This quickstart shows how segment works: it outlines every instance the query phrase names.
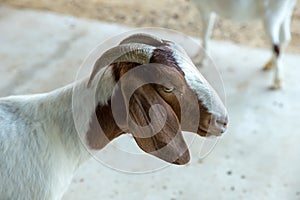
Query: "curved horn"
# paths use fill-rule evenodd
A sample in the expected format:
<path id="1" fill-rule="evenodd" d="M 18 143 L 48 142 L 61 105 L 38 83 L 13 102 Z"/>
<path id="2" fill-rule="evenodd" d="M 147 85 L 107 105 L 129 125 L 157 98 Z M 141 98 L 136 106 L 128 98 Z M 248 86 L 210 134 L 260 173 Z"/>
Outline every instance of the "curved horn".
<path id="1" fill-rule="evenodd" d="M 163 46 L 170 46 L 171 48 L 176 50 L 186 56 L 187 56 L 187 54 L 185 50 L 179 45 L 171 41 L 158 38 L 158 37 L 149 34 L 139 33 L 130 36 L 121 41 L 120 44 L 136 43 L 145 44 L 156 47 Z"/>
<path id="2" fill-rule="evenodd" d="M 141 64 L 145 64 L 149 63 L 152 56 L 152 52 L 156 48 L 145 44 L 140 44 L 136 43 L 134 44 L 123 44 L 108 50 L 102 54 L 102 56 L 96 61 L 88 82 L 88 87 L 90 87 L 90 85 L 93 80 L 98 72 L 104 67 L 111 64 L 119 62 L 133 62 Z"/>
<path id="3" fill-rule="evenodd" d="M 164 45 L 164 41 L 157 37 L 147 34 L 135 34 L 126 38 L 120 42 L 120 44 L 137 43 L 144 44 L 156 47 Z"/>

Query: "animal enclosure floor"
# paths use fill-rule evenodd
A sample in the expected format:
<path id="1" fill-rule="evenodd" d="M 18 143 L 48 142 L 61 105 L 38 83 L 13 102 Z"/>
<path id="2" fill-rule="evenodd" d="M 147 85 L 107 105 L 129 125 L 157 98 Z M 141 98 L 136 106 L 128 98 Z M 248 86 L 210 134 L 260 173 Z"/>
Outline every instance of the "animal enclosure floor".
<path id="1" fill-rule="evenodd" d="M 263 200 L 277 199 L 300 200 L 300 147 L 299 143 L 300 135 L 298 128 L 300 116 L 300 94 L 299 73 L 300 54 L 289 54 L 284 57 L 285 84 L 283 90 L 277 91 L 271 91 L 266 88 L 272 83 L 273 72 L 261 72 L 262 65 L 270 58 L 270 52 L 265 49 L 257 49 L 234 45 L 230 43 L 213 42 L 211 47 L 213 59 L 217 66 L 223 80 L 230 119 L 230 127 L 226 134 L 220 139 L 212 152 L 204 159 L 199 159 L 199 152 L 200 146 L 205 140 L 197 136 L 191 148 L 191 163 L 185 166 L 170 166 L 152 173 L 138 174 L 123 173 L 112 169 L 92 159 L 87 162 L 80 168 L 63 200 L 93 200 L 97 199 L 124 200 L 164 200 L 169 199 L 184 200 L 188 199 L 195 200 L 203 199 L 208 200 L 254 200 L 258 199 Z M 46 12 L 29 10 L 19 10 L 0 6 L 0 97 L 11 95 L 46 92 L 58 88 L 75 80 L 79 67 L 91 50 L 103 41 L 114 35 L 130 30 L 128 27 L 96 21 L 80 19 Z M 126 158 L 119 155 L 117 147 L 124 147 L 136 150 L 136 146 L 133 140 L 128 136 L 122 136 L 101 152 L 111 162 L 128 164 Z M 204 75 L 215 87 L 220 88 L 220 84 L 215 79 L 215 71 L 207 65 L 201 69 Z M 164 33 L 165 38 L 171 38 L 187 47 L 185 37 Z M 152 164 L 145 162 L 137 166 L 130 166 L 132 171 L 141 169 Z M 194 135 L 186 133 L 187 140 Z M 186 51 L 193 53 L 193 48 Z"/>

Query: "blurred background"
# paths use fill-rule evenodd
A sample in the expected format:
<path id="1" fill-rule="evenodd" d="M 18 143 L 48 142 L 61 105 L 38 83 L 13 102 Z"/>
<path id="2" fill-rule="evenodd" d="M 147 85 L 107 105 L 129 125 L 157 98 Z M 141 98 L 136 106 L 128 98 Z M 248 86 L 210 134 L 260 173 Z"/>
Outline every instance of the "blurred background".
<path id="1" fill-rule="evenodd" d="M 79 17 L 98 20 L 136 27 L 164 27 L 180 31 L 189 35 L 199 37 L 201 33 L 201 23 L 199 11 L 195 7 L 190 0 L 125 0 L 87 0 L 83 2 L 80 0 L 0 0 L 0 4 L 21 8 L 30 8 L 56 12 Z M 268 47 L 268 43 L 266 39 L 265 32 L 260 22 L 245 24 L 239 24 L 217 18 L 212 38 L 218 40 L 228 40 L 250 46 L 255 47 Z M 292 34 L 292 41 L 288 48 L 288 52 L 296 53 L 300 53 L 300 2 L 298 1 L 294 12 L 291 30 Z"/>

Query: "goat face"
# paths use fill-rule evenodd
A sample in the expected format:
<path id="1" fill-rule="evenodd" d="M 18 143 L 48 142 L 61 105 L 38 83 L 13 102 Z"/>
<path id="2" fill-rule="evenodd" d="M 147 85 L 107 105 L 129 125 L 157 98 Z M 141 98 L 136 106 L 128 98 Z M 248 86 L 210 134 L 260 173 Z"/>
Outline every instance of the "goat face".
<path id="1" fill-rule="evenodd" d="M 178 116 L 182 116 L 179 118 L 182 127 L 184 131 L 196 132 L 202 136 L 207 136 L 214 135 L 218 136 L 225 132 L 228 121 L 227 111 L 222 102 L 214 90 L 187 57 L 182 53 L 175 50 L 180 48 L 173 43 L 166 41 L 167 47 L 161 47 L 154 51 L 154 55 L 151 62 L 163 64 L 167 66 L 172 66 L 173 68 L 178 70 L 183 79 L 184 88 L 182 94 L 181 102 L 176 101 L 176 96 L 172 93 L 164 92 L 160 92 L 161 96 L 163 96 L 176 112 Z"/>
<path id="2" fill-rule="evenodd" d="M 113 74 L 118 85 L 112 95 L 111 100 L 111 115 L 117 126 L 125 132 L 131 133 L 140 148 L 144 151 L 170 163 L 179 164 L 186 164 L 190 159 L 188 147 L 183 138 L 182 131 L 187 131 L 194 132 L 202 136 L 216 135 L 219 136 L 226 130 L 227 120 L 227 113 L 225 108 L 218 96 L 189 60 L 181 49 L 170 42 L 165 41 L 161 41 L 161 45 L 151 46 L 151 43 L 147 40 L 150 44 L 142 45 L 133 44 L 129 43 L 129 49 L 134 55 L 127 55 L 123 58 L 119 57 L 112 62 Z M 100 119 L 98 116 L 98 121 L 102 124 Z M 152 37 L 143 35 L 143 37 Z"/>

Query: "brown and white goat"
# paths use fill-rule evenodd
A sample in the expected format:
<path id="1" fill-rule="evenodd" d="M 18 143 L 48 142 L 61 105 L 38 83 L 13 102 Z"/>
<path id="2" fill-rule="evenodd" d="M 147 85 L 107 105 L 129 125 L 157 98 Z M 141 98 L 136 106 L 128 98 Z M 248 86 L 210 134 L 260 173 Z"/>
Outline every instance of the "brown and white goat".
<path id="1" fill-rule="evenodd" d="M 213 135 L 221 135 L 226 129 L 228 119 L 226 110 L 219 98 L 211 87 L 192 64 L 183 51 L 173 43 L 148 36 L 136 34 L 123 40 L 120 45 L 105 52 L 96 62 L 91 77 L 45 94 L 6 97 L 0 99 L 0 200 L 26 200 L 30 199 L 47 200 L 59 200 L 68 186 L 77 168 L 87 159 L 91 157 L 79 136 L 83 136 L 83 141 L 90 150 L 100 150 L 116 137 L 126 133 L 131 133 L 139 147 L 146 152 L 171 163 L 182 165 L 188 162 L 190 158 L 188 148 L 182 136 L 182 131 L 192 131 L 202 136 Z M 146 83 L 137 88 L 132 94 L 128 96 L 128 91 L 141 83 Z M 151 79 L 160 80 L 162 84 L 155 84 Z M 89 96 L 90 91 L 95 91 L 95 96 Z M 79 111 L 79 115 L 74 116 L 74 109 Z M 114 116 L 114 109 L 117 110 L 118 116 Z M 137 70 L 137 73 L 129 73 L 133 70 Z M 129 79 L 124 79 L 127 74 Z"/>

